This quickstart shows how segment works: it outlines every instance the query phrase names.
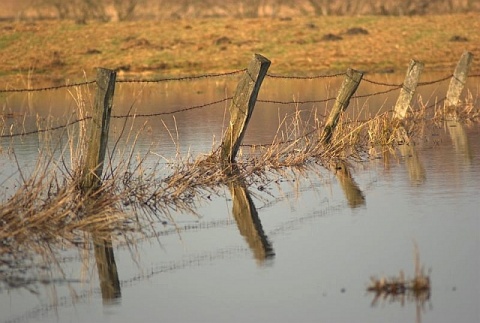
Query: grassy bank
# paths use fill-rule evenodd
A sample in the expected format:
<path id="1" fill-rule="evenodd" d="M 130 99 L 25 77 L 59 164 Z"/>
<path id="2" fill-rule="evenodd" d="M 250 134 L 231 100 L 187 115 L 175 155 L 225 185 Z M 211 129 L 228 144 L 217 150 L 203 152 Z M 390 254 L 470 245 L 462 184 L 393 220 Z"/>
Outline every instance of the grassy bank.
<path id="1" fill-rule="evenodd" d="M 476 31 L 480 29 L 480 20 L 477 14 L 459 14 L 455 15 L 403 17 L 370 16 L 356 17 L 294 17 L 290 19 L 212 19 L 118 22 L 105 23 L 93 22 L 83 25 L 68 21 L 0 22 L 0 88 L 24 84 L 28 76 L 34 81 L 62 83 L 83 80 L 85 71 L 88 78 L 94 78 L 94 68 L 100 66 L 117 70 L 129 76 L 146 77 L 180 75 L 229 71 L 244 68 L 253 53 L 260 53 L 272 60 L 271 73 L 285 73 L 299 75 L 344 70 L 349 67 L 368 71 L 385 72 L 403 72 L 412 58 L 425 62 L 427 70 L 451 71 L 464 50 L 468 50 L 479 56 L 480 35 Z M 473 72 L 479 72 L 478 64 L 473 64 Z"/>

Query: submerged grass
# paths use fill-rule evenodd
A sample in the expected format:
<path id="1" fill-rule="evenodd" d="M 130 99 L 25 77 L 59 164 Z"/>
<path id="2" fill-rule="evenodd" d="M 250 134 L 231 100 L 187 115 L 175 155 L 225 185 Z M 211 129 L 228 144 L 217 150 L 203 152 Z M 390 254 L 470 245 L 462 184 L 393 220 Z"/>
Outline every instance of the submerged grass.
<path id="1" fill-rule="evenodd" d="M 176 222 L 169 212 L 175 211 L 195 213 L 195 206 L 198 201 L 217 194 L 222 186 L 228 185 L 232 180 L 239 179 L 247 185 L 256 184 L 266 185 L 271 182 L 272 174 L 288 178 L 290 170 L 301 172 L 309 168 L 321 167 L 335 169 L 339 161 L 346 162 L 364 161 L 376 157 L 379 151 L 393 151 L 400 144 L 396 138 L 397 121 L 392 121 L 392 111 L 375 114 L 364 120 L 352 119 L 347 115 L 343 115 L 329 145 L 324 145 L 321 140 L 325 117 L 315 112 L 300 111 L 297 106 L 294 113 L 283 119 L 271 144 L 254 146 L 243 146 L 236 166 L 238 171 L 233 174 L 221 161 L 219 148 L 199 157 L 179 156 L 169 162 L 169 169 L 159 163 L 148 169 L 143 163 L 154 154 L 150 151 L 141 156 L 137 155 L 134 148 L 141 131 L 136 133 L 124 123 L 120 138 L 126 137 L 129 144 L 120 145 L 116 142 L 112 151 L 108 151 L 101 188 L 89 194 L 83 194 L 80 188 L 81 171 L 86 151 L 86 124 L 81 122 L 67 128 L 60 138 L 67 138 L 66 144 L 47 132 L 42 139 L 49 148 L 42 149 L 33 171 L 28 174 L 18 165 L 21 182 L 14 194 L 0 204 L 0 274 L 4 267 L 15 268 L 15 263 L 32 255 L 41 255 L 49 262 L 54 254 L 53 250 L 71 247 L 91 248 L 93 238 L 134 243 L 137 237 L 155 232 L 155 224 L 163 221 Z M 441 101 L 428 106 L 421 101 L 420 109 L 411 112 L 403 124 L 413 144 L 425 126 L 435 126 L 446 119 L 447 114 Z M 480 111 L 470 93 L 465 104 L 459 107 L 456 118 L 461 122 L 477 122 L 480 117 Z M 77 100 L 76 119 L 88 117 L 87 108 L 89 104 L 86 93 L 70 93 Z M 415 285 L 405 285 L 403 280 L 379 280 L 376 288 L 381 291 L 399 288 L 416 289 Z"/>

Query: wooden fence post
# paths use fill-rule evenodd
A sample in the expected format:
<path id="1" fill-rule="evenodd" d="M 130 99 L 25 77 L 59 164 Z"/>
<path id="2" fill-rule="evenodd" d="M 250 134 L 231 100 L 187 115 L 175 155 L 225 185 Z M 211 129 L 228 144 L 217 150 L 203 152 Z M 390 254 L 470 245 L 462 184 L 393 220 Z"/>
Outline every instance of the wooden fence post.
<path id="1" fill-rule="evenodd" d="M 401 90 L 395 106 L 394 115 L 394 119 L 403 119 L 406 115 L 408 108 L 409 107 L 416 89 L 420 75 L 423 69 L 424 65 L 423 63 L 411 60 L 410 64 L 407 70 L 406 76 Z"/>
<path id="2" fill-rule="evenodd" d="M 81 187 L 84 192 L 97 188 L 100 184 L 108 139 L 109 125 L 116 79 L 116 72 L 108 69 L 98 68 L 96 81 L 97 85 L 97 89 L 88 136 L 87 156 L 86 157 L 82 176 Z"/>
<path id="3" fill-rule="evenodd" d="M 451 117 L 455 118 L 456 114 L 456 107 L 460 101 L 460 96 L 462 92 L 465 85 L 469 70 L 473 59 L 473 55 L 471 52 L 465 51 L 462 55 L 457 65 L 452 78 L 451 79 L 447 93 L 446 98 L 445 104 L 446 112 Z"/>
<path id="4" fill-rule="evenodd" d="M 260 88 L 271 62 L 266 58 L 256 53 L 244 75 L 237 86 L 236 91 L 229 109 L 231 117 L 229 126 L 224 136 L 221 146 L 221 158 L 223 163 L 233 163 L 236 156 L 254 108 Z"/>
<path id="5" fill-rule="evenodd" d="M 336 99 L 334 106 L 327 120 L 322 134 L 321 139 L 324 144 L 328 144 L 330 141 L 336 126 L 341 113 L 345 111 L 349 104 L 350 99 L 357 89 L 363 76 L 363 72 L 358 71 L 349 68 L 346 73 L 346 77 L 343 82 L 341 88 L 338 93 Z"/>

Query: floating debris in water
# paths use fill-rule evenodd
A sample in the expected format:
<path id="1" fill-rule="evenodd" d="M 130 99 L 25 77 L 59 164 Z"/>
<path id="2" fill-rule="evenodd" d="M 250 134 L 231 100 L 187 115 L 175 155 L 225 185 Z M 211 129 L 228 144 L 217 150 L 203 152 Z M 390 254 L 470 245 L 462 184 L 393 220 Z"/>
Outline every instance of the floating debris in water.
<path id="1" fill-rule="evenodd" d="M 392 301 L 399 300 L 403 303 L 406 297 L 419 303 L 423 303 L 429 299 L 431 290 L 430 277 L 424 273 L 424 269 L 420 264 L 419 253 L 417 243 L 414 244 L 415 262 L 415 275 L 413 279 L 406 279 L 402 269 L 397 277 L 389 277 L 391 278 L 383 277 L 379 278 L 375 277 L 371 277 L 371 284 L 367 287 L 367 291 L 376 293 L 372 305 L 376 304 L 380 298 L 386 299 L 388 298 Z"/>

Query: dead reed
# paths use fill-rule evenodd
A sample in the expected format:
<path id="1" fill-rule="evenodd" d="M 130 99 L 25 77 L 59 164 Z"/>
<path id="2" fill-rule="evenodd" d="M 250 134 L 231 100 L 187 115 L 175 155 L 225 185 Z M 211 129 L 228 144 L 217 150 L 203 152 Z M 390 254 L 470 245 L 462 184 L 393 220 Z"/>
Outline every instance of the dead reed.
<path id="1" fill-rule="evenodd" d="M 414 242 L 414 252 L 415 274 L 413 278 L 409 279 L 405 278 L 404 272 L 400 271 L 398 277 L 383 277 L 379 278 L 375 277 L 371 277 L 371 284 L 367 287 L 367 291 L 375 293 L 375 296 L 372 302 L 372 305 L 377 304 L 380 299 L 395 301 L 399 301 L 403 304 L 407 300 L 412 300 L 420 304 L 424 304 L 430 297 L 431 290 L 430 277 L 426 274 L 423 266 L 421 266 L 418 245 Z"/>
<path id="2" fill-rule="evenodd" d="M 86 138 L 85 124 L 81 122 L 67 128 L 57 137 L 46 132 L 43 140 L 48 148 L 42 149 L 34 170 L 28 173 L 18 167 L 21 179 L 17 190 L 0 205 L 0 255 L 20 255 L 37 254 L 52 255 L 51 249 L 79 246 L 90 247 L 92 235 L 134 243 L 135 238 L 154 230 L 155 224 L 165 220 L 175 223 L 170 211 L 195 213 L 195 206 L 197 202 L 218 194 L 219 189 L 232 181 L 232 177 L 240 176 L 245 184 L 269 185 L 272 175 L 288 178 L 291 171 L 298 172 L 318 167 L 335 168 L 339 161 L 346 162 L 364 161 L 376 157 L 376 149 L 393 151 L 400 144 L 395 137 L 396 122 L 392 120 L 391 111 L 382 112 L 364 119 L 342 116 L 329 145 L 323 145 L 321 136 L 325 118 L 314 110 L 310 112 L 300 111 L 297 106 L 294 112 L 283 119 L 272 142 L 267 145 L 243 146 L 236 167 L 239 171 L 234 174 L 220 161 L 219 149 L 202 156 L 177 156 L 175 160 L 169 161 L 169 169 L 159 164 L 147 168 L 144 164 L 147 159 L 156 155 L 150 151 L 143 155 L 137 155 L 134 148 L 140 132 L 135 133 L 125 120 L 120 136 L 127 139 L 127 144 L 118 145 L 118 140 L 108 154 L 101 188 L 85 196 L 79 188 L 81 171 L 86 150 Z M 395 296 L 429 289 L 429 278 L 418 271 L 412 281 L 405 281 L 402 272 L 398 278 L 373 279 L 370 289 L 380 294 Z M 434 125 L 447 118 L 441 101 L 428 105 L 420 101 L 420 109 L 411 112 L 410 116 L 403 124 L 409 137 L 414 141 L 424 125 Z M 480 115 L 478 106 L 470 93 L 465 104 L 459 108 L 456 118 L 463 122 L 477 122 Z M 71 94 L 76 99 L 77 107 L 74 117 L 79 120 L 88 117 L 89 93 L 76 92 Z M 14 264 L 10 258 L 1 258 L 0 262 Z M 14 150 L 3 146 L 3 152 L 9 151 L 16 158 Z M 66 138 L 66 143 L 55 138 Z M 10 131 L 3 128 L 2 133 Z"/>

